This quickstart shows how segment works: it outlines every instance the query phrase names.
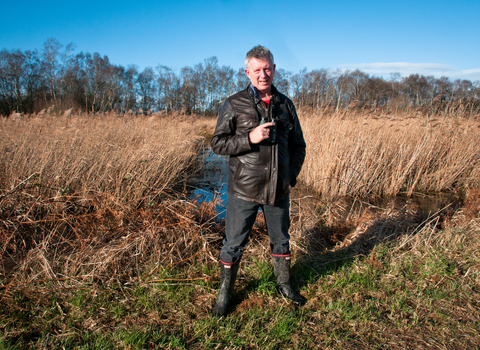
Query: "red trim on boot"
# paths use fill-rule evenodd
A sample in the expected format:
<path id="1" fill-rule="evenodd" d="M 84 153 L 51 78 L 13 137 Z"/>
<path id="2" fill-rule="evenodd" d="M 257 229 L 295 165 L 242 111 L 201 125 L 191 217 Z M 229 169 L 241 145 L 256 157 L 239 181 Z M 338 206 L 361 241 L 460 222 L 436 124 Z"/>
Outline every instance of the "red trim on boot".
<path id="1" fill-rule="evenodd" d="M 291 254 L 285 255 L 280 255 L 272 254 L 272 256 L 276 257 L 280 257 L 291 258 Z"/>
<path id="2" fill-rule="evenodd" d="M 232 265 L 240 264 L 238 263 L 240 262 L 232 263 L 227 263 L 221 260 L 220 259 L 220 263 L 221 263 L 225 266 L 223 267 L 228 269 L 232 267 Z"/>

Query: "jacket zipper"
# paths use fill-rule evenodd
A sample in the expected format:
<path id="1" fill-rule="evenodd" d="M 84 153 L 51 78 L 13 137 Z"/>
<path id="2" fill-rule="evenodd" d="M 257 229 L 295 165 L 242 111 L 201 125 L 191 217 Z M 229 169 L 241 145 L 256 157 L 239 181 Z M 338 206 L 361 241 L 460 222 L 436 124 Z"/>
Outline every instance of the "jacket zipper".
<path id="1" fill-rule="evenodd" d="M 268 168 L 266 188 L 265 199 L 265 203 L 269 205 L 268 199 L 271 185 L 270 183 L 272 176 L 272 162 L 274 147 L 274 145 L 271 145 L 270 148 L 268 155 Z M 273 99 L 273 95 L 269 103 L 267 111 L 267 119 L 268 123 L 273 121 L 272 111 Z"/>

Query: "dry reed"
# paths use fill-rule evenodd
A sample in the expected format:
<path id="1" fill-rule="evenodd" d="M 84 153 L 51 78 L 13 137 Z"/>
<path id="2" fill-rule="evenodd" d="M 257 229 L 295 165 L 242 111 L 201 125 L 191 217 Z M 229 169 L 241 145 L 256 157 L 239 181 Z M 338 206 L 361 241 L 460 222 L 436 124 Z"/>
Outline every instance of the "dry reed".
<path id="1" fill-rule="evenodd" d="M 169 119 L 165 117 L 144 117 L 120 116 L 111 115 L 30 118 L 2 119 L 0 129 L 0 225 L 1 262 L 4 275 L 12 273 L 28 274 L 28 280 L 55 279 L 71 276 L 93 276 L 132 275 L 129 270 L 156 250 L 158 254 L 163 251 L 158 245 L 170 241 L 160 237 L 177 237 L 171 232 L 182 228 L 182 224 L 175 219 L 180 212 L 187 222 L 192 210 L 177 199 L 176 191 L 184 189 L 186 182 L 195 170 L 201 138 L 192 120 Z M 148 207 L 152 209 L 149 219 L 142 220 Z M 158 209 L 158 203 L 163 203 L 166 207 Z M 161 228 L 155 226 L 160 221 Z"/>
<path id="2" fill-rule="evenodd" d="M 68 118 L 45 117 L 41 118 L 1 119 L 1 190 L 13 190 L 20 185 L 32 184 L 39 189 L 34 195 L 40 194 L 54 198 L 72 194 L 85 196 L 89 193 L 103 193 L 114 197 L 111 199 L 119 203 L 140 201 L 147 195 L 171 189 L 186 176 L 185 172 L 195 159 L 198 137 L 192 123 L 174 121 L 164 118 L 153 117 L 147 118 L 143 117 L 93 116 L 76 115 Z"/>
<path id="3" fill-rule="evenodd" d="M 223 233 L 221 226 L 213 225 L 215 203 L 199 205 L 166 195 L 190 176 L 198 152 L 199 134 L 210 135 L 215 123 L 214 119 L 178 119 L 174 122 L 164 117 L 74 116 L 66 118 L 25 118 L 2 120 L 2 149 L 0 206 L 2 261 L 4 274 L 11 273 L 22 281 L 59 280 L 69 277 L 108 279 L 112 277 L 124 279 L 134 278 L 144 280 L 156 267 L 195 261 L 215 261 Z M 375 214 L 369 211 L 351 212 L 343 223 L 339 218 L 345 216 L 346 204 L 337 201 L 326 204 L 324 199 L 354 194 L 394 194 L 400 191 L 440 190 L 455 186 L 478 186 L 478 152 L 475 145 L 478 126 L 471 121 L 439 120 L 368 115 L 324 115 L 307 111 L 299 111 L 308 146 L 308 153 L 302 176 L 303 182 L 322 193 L 322 216 L 317 209 L 310 211 L 296 194 L 292 195 L 292 245 L 295 250 L 310 256 L 332 248 L 339 249 L 356 246 L 359 237 L 376 237 L 374 241 L 414 231 L 425 219 L 409 205 Z M 252 236 L 251 253 L 263 259 L 268 256 L 268 238 L 261 226 Z M 469 216 L 477 217 L 479 212 L 474 210 Z M 363 242 L 355 249 L 362 250 Z"/>
<path id="4" fill-rule="evenodd" d="M 371 194 L 394 196 L 404 192 L 410 195 L 415 191 L 446 191 L 458 188 L 475 188 L 480 186 L 480 154 L 478 142 L 480 138 L 480 124 L 477 120 L 445 117 L 433 118 L 415 114 L 380 115 L 360 112 L 349 112 L 334 114 L 319 110 L 304 110 L 299 113 L 307 144 L 307 157 L 301 175 L 303 181 L 317 191 L 325 198 L 334 198 L 357 195 L 363 197 Z"/>

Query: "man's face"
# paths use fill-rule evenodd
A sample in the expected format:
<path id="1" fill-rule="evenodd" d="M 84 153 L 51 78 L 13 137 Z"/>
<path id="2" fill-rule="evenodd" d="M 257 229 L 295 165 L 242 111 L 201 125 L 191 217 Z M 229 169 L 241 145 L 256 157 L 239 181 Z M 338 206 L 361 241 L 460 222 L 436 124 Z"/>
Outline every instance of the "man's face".
<path id="1" fill-rule="evenodd" d="M 272 84 L 275 71 L 275 65 L 271 63 L 270 58 L 263 58 L 259 59 L 255 58 L 251 58 L 249 62 L 249 68 L 244 70 L 248 77 L 255 88 L 260 91 L 270 93 L 270 89 Z"/>

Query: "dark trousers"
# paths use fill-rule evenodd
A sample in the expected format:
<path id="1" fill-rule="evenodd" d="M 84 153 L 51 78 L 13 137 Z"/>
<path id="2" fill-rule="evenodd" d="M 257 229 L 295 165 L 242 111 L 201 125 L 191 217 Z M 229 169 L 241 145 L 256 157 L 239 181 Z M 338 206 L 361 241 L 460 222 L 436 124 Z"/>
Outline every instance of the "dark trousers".
<path id="1" fill-rule="evenodd" d="M 271 252 L 273 256 L 290 256 L 289 243 L 290 236 L 288 232 L 290 227 L 289 206 L 290 204 L 288 195 L 283 198 L 273 205 L 262 205 L 258 203 L 246 201 L 230 195 L 228 195 L 227 202 L 226 225 L 226 237 L 223 242 L 223 247 L 220 253 L 220 259 L 222 263 L 229 265 L 239 263 L 243 254 L 243 250 L 248 241 L 249 236 L 257 215 L 259 208 L 263 211 L 270 240 Z"/>

